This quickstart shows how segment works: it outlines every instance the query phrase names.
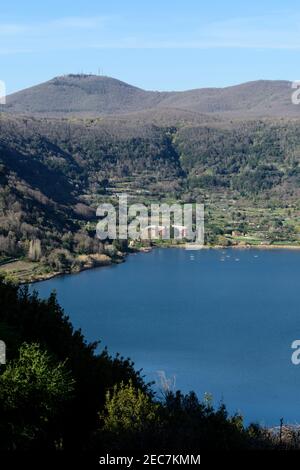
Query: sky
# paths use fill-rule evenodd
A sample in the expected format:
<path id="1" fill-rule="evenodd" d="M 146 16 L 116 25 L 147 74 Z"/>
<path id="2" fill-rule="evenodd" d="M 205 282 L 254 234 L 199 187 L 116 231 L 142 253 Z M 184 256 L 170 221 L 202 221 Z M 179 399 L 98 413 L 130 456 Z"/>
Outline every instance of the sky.
<path id="1" fill-rule="evenodd" d="M 144 1 L 128 0 L 107 1 L 97 0 L 12 0 L 2 3 L 0 17 L 0 80 L 5 82 L 7 94 L 45 81 L 57 76 L 70 73 L 90 73 L 111 76 L 145 89 L 154 90 L 181 90 L 204 87 L 221 87 L 258 79 L 273 79 L 300 80 L 300 9 L 297 1 L 255 0 L 247 2 L 232 0 L 159 0 Z"/>

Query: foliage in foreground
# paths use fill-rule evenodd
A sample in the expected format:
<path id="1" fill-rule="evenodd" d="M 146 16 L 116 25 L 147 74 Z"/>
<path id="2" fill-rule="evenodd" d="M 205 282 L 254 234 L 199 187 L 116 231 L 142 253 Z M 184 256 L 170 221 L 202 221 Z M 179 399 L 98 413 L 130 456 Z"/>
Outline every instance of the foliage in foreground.
<path id="1" fill-rule="evenodd" d="M 258 445 L 258 439 L 254 440 L 248 430 L 244 430 L 241 416 L 237 415 L 232 417 L 228 416 L 225 406 L 221 405 L 216 411 L 208 402 L 200 402 L 194 392 L 184 395 L 180 391 L 174 392 L 166 391 L 164 398 L 161 402 L 154 402 L 142 391 L 135 388 L 132 383 L 115 386 L 113 392 L 107 394 L 104 412 L 100 417 L 100 426 L 96 436 L 98 440 L 98 446 L 104 443 L 106 448 L 116 452 L 121 450 L 124 452 L 129 449 L 142 452 L 145 448 L 157 452 L 193 452 L 198 449 L 216 449 L 220 450 L 233 449 L 242 449 L 250 447 L 254 444 Z"/>
<path id="2" fill-rule="evenodd" d="M 193 452 L 205 449 L 214 449 L 218 450 L 264 448 L 274 446 L 274 440 L 257 426 L 244 427 L 241 416 L 229 416 L 224 405 L 215 410 L 208 400 L 201 402 L 193 392 L 185 396 L 180 392 L 166 391 L 163 401 L 156 399 L 149 385 L 145 383 L 139 372 L 135 371 L 132 362 L 119 356 L 111 357 L 106 350 L 96 354 L 96 344 L 87 344 L 80 331 L 75 331 L 53 295 L 47 300 L 40 300 L 36 294 L 29 294 L 27 289 L 9 283 L 0 278 L 0 336 L 7 344 L 7 365 L 0 368 L 0 450 L 31 450 L 35 449 L 66 450 L 127 451 L 131 449 L 136 451 Z"/>
<path id="3" fill-rule="evenodd" d="M 33 448 L 42 446 L 36 436 L 47 433 L 42 445 L 51 448 L 56 448 L 58 441 L 64 449 L 84 448 L 88 442 L 97 425 L 99 412 L 104 406 L 106 392 L 117 383 L 132 381 L 137 387 L 147 392 L 148 387 L 144 382 L 139 372 L 134 371 L 132 362 L 119 356 L 111 357 L 106 350 L 96 354 L 97 343 L 88 344 L 79 330 L 75 331 L 66 315 L 58 304 L 54 294 L 46 300 L 40 300 L 36 294 L 29 294 L 28 290 L 9 283 L 0 278 L 0 337 L 7 344 L 7 366 L 0 366 L 1 376 L 16 380 L 10 391 L 16 394 L 8 399 L 6 395 L 0 400 L 1 432 L 3 436 L 20 427 L 25 401 L 17 399 L 21 392 L 39 417 L 35 420 L 30 421 L 33 416 L 25 417 L 24 426 L 19 432 L 23 435 L 26 427 L 33 423 L 35 434 L 28 436 L 26 443 L 22 440 L 21 448 Z M 59 389 L 58 376 L 52 385 L 41 382 L 41 377 L 37 363 L 49 377 L 49 372 L 66 371 L 68 377 L 74 381 L 72 393 L 67 393 L 67 389 L 56 398 L 63 399 L 63 406 L 58 415 L 54 412 L 59 404 L 48 392 L 48 386 Z M 41 415 L 41 392 L 51 412 L 47 417 L 46 424 Z M 9 412 L 8 400 L 14 400 L 15 408 Z M 50 369 L 51 360 L 56 365 L 57 369 Z M 24 360 L 24 353 L 31 356 L 30 360 Z M 1 435 L 0 448 L 5 445 Z M 27 351 L 24 343 L 30 345 Z M 17 377 L 23 377 L 19 383 Z M 9 448 L 14 447 L 11 441 Z M 51 427 L 51 434 L 47 432 Z"/>
<path id="4" fill-rule="evenodd" d="M 70 399 L 74 390 L 74 381 L 63 363 L 55 363 L 47 352 L 41 350 L 38 344 L 33 344 L 22 343 L 19 352 L 19 358 L 10 362 L 0 377 L 0 399 L 2 415 L 2 434 L 1 439 L 2 445 L 9 449 L 27 448 L 32 441 L 42 446 L 47 444 L 47 440 L 55 437 L 52 433 L 52 423 L 54 419 L 58 419 L 59 414 L 62 410 L 64 403 Z"/>

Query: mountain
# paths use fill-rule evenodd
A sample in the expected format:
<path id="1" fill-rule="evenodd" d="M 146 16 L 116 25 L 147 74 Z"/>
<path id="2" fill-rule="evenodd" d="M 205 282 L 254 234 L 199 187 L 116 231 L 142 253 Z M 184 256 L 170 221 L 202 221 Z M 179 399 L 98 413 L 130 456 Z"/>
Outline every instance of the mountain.
<path id="1" fill-rule="evenodd" d="M 118 115 L 141 112 L 149 110 L 170 115 L 189 112 L 231 117 L 300 117 L 300 107 L 292 104 L 291 97 L 292 92 L 291 81 L 272 81 L 260 80 L 223 88 L 209 88 L 197 89 L 179 92 L 169 92 L 147 91 L 109 77 L 90 75 L 65 75 L 7 96 L 7 104 L 0 109 L 4 111 L 16 114 L 31 114 L 45 116 L 77 116 L 84 117 Z"/>
<path id="2" fill-rule="evenodd" d="M 0 116 L 0 263 L 15 258 L 39 260 L 47 271 L 63 272 L 86 264 L 85 257 L 96 254 L 110 256 L 110 252 L 95 238 L 96 208 L 100 202 L 116 202 L 118 193 L 126 192 L 132 202 L 145 203 L 169 201 L 204 202 L 207 216 L 205 233 L 206 243 L 222 245 L 244 243 L 257 245 L 263 243 L 300 244 L 300 119 L 296 119 L 299 107 L 291 104 L 291 83 L 282 81 L 261 81 L 220 89 L 202 89 L 183 92 L 157 92 L 145 91 L 108 77 L 70 75 L 56 78 L 45 83 L 9 96 Z M 233 233 L 246 234 L 240 241 Z"/>
<path id="3" fill-rule="evenodd" d="M 76 114 L 85 115 L 99 115 L 124 113 L 152 108 L 158 105 L 162 98 L 163 94 L 154 92 L 148 92 L 115 79 L 107 77 L 88 75 L 66 75 L 68 76 L 57 77 L 44 83 L 13 94 L 7 97 L 7 104 L 4 109 L 9 112 L 18 113 L 40 114 L 47 115 L 51 114 L 56 115 Z"/>

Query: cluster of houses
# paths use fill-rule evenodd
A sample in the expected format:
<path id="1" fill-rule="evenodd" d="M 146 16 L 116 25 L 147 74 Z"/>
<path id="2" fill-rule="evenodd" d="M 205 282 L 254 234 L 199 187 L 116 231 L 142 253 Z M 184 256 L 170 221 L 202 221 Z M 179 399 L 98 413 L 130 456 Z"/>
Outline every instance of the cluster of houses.
<path id="1" fill-rule="evenodd" d="M 171 238 L 170 233 L 170 227 L 165 225 L 150 225 L 146 227 L 141 231 L 141 239 L 166 239 Z M 172 238 L 183 239 L 187 237 L 188 231 L 187 227 L 182 225 L 172 225 L 173 232 L 172 234 Z"/>

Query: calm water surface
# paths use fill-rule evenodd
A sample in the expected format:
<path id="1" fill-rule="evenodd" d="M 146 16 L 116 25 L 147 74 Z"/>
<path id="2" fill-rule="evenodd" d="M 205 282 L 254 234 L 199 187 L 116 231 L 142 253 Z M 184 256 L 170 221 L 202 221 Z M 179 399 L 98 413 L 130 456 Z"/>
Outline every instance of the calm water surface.
<path id="1" fill-rule="evenodd" d="M 195 390 L 201 398 L 205 392 L 212 393 L 216 405 L 223 399 L 230 411 L 241 411 L 247 422 L 254 420 L 267 425 L 278 424 L 281 417 L 287 422 L 300 422 L 300 366 L 294 366 L 291 362 L 291 344 L 294 339 L 300 339 L 300 251 L 225 250 L 205 250 L 193 252 L 177 249 L 157 249 L 148 254 L 132 255 L 121 265 L 85 271 L 76 275 L 59 277 L 48 281 L 35 284 L 34 288 L 45 298 L 55 288 L 60 302 L 76 327 L 81 327 L 88 340 L 93 341 L 101 338 L 102 346 L 108 346 L 110 352 L 119 352 L 134 359 L 137 368 L 143 368 L 147 378 L 157 380 L 159 371 L 164 371 L 167 377 L 176 377 L 176 387 L 184 391 Z"/>

